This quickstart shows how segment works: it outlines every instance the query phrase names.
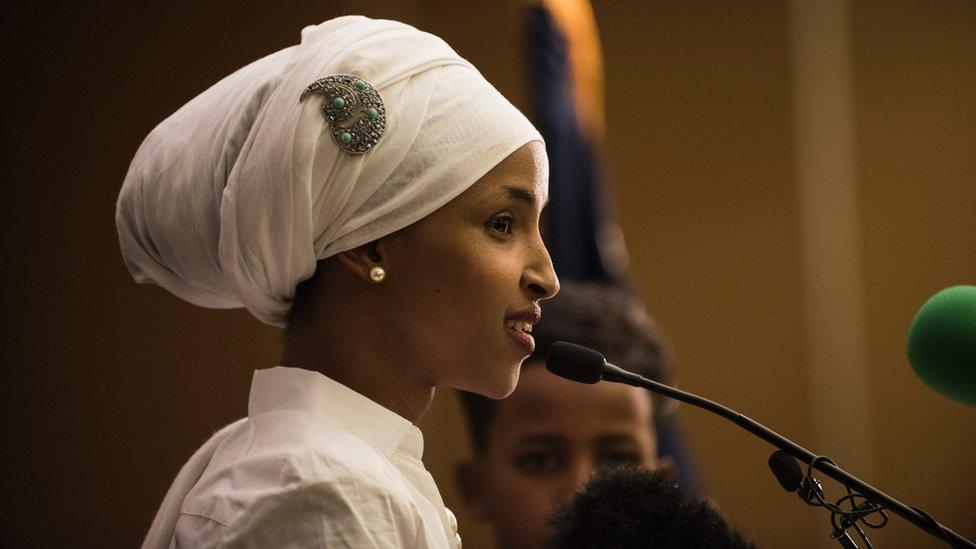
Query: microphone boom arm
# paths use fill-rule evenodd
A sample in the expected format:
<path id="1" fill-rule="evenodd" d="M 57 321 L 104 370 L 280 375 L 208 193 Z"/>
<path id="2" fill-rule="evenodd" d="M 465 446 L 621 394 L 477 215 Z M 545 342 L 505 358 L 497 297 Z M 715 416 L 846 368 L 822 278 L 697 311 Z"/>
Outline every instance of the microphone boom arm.
<path id="1" fill-rule="evenodd" d="M 816 460 L 813 467 L 838 482 L 873 500 L 933 536 L 945 541 L 954 547 L 969 548 L 976 548 L 972 542 L 946 527 L 927 514 L 904 504 L 831 463 L 822 459 L 817 460 L 815 454 L 750 418 L 725 406 L 705 398 L 643 377 L 624 370 L 610 363 L 605 363 L 602 376 L 603 380 L 622 383 L 646 389 L 662 395 L 712 412 L 727 419 L 778 448 L 809 465 Z"/>

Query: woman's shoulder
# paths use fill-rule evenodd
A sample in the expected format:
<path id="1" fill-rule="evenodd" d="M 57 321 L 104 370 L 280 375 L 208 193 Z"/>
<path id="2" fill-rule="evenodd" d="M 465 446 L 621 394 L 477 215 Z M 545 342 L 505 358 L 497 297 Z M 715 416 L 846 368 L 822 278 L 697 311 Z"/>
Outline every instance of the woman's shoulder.
<path id="1" fill-rule="evenodd" d="M 343 505 L 352 509 L 379 501 L 406 514 L 413 514 L 413 504 L 407 481 L 391 461 L 369 444 L 352 433 L 300 412 L 275 412 L 277 417 L 255 417 L 241 423 L 223 442 L 214 455 L 207 469 L 184 501 L 183 512 L 204 516 L 226 525 L 240 516 L 241 511 L 273 504 L 276 508 L 283 503 L 294 511 L 293 504 Z"/>
<path id="2" fill-rule="evenodd" d="M 302 412 L 279 417 L 262 425 L 259 419 L 248 434 L 253 442 L 247 458 L 240 460 L 238 467 L 249 468 L 250 459 L 256 467 L 267 467 L 268 481 L 278 478 L 279 486 L 271 487 L 255 497 L 235 515 L 223 541 L 234 547 L 233 539 L 245 540 L 249 543 L 256 537 L 268 536 L 268 546 L 277 545 L 279 533 L 287 540 L 300 531 L 306 539 L 323 540 L 324 546 L 379 547 L 412 546 L 423 531 L 422 520 L 403 477 L 390 460 L 369 444 L 352 433 Z"/>
<path id="3" fill-rule="evenodd" d="M 297 539 L 311 547 L 347 546 L 352 547 L 399 547 L 418 546 L 417 540 L 425 534 L 421 515 L 395 466 L 362 440 L 340 429 L 303 424 L 299 421 L 270 439 L 264 439 L 265 433 L 252 433 L 252 446 L 237 459 L 227 461 L 214 478 L 219 480 L 209 492 L 209 502 L 222 519 L 221 544 L 229 547 L 278 546 L 294 545 Z"/>
<path id="4" fill-rule="evenodd" d="M 329 547 L 333 546 L 356 547 L 414 547 L 428 545 L 422 541 L 426 535 L 422 518 L 408 498 L 400 497 L 393 491 L 357 478 L 350 487 L 334 480 L 315 482 L 287 488 L 258 497 L 246 508 L 239 511 L 221 533 L 221 545 L 229 547 L 288 546 Z"/>
<path id="5" fill-rule="evenodd" d="M 267 468 L 276 469 L 275 476 L 281 484 L 310 485 L 354 479 L 364 482 L 374 482 L 394 489 L 400 484 L 392 481 L 403 477 L 388 457 L 361 437 L 316 416 L 298 411 L 277 411 L 249 418 L 218 452 L 218 460 L 237 467 Z"/>

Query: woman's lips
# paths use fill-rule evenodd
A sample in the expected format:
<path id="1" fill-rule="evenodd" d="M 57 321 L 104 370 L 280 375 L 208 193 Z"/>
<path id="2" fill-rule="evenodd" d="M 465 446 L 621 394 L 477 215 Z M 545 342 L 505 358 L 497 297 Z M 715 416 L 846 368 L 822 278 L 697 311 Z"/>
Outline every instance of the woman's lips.
<path id="1" fill-rule="evenodd" d="M 514 328 L 508 328 L 509 332 L 516 341 L 526 349 L 528 355 L 535 351 L 535 341 L 532 335 L 524 331 Z"/>
<path id="2" fill-rule="evenodd" d="M 531 354 L 535 348 L 535 341 L 531 334 L 532 328 L 541 318 L 541 310 L 537 306 L 511 314 L 506 317 L 506 326 L 514 339 L 527 350 L 527 354 Z"/>

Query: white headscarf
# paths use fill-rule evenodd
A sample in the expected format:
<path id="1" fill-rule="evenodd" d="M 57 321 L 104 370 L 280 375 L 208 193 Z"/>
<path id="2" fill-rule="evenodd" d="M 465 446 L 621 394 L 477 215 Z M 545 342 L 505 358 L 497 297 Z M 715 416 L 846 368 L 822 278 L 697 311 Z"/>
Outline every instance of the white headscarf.
<path id="1" fill-rule="evenodd" d="M 398 22 L 350 16 L 303 29 L 301 43 L 252 63 L 214 85 L 157 126 L 143 142 L 131 164 L 118 199 L 116 218 L 122 252 L 129 270 L 138 282 L 155 283 L 193 304 L 216 308 L 245 307 L 264 323 L 283 327 L 298 283 L 313 276 L 316 261 L 380 238 L 422 219 L 463 192 L 507 156 L 526 143 L 543 139 L 525 117 L 490 85 L 476 69 L 439 38 Z M 299 102 L 302 91 L 317 79 L 336 74 L 353 74 L 372 84 L 383 98 L 386 112 L 386 131 L 375 148 L 361 155 L 346 153 L 334 142 L 321 108 L 324 95 L 312 95 Z"/>

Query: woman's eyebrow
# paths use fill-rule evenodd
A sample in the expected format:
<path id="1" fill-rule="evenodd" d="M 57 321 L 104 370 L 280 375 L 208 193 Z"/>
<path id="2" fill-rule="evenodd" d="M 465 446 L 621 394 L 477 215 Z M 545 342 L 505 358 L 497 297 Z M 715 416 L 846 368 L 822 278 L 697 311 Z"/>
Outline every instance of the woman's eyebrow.
<path id="1" fill-rule="evenodd" d="M 533 207 L 538 203 L 538 199 L 534 191 L 518 187 L 510 186 L 505 186 L 504 188 L 510 197 L 524 202 Z M 545 207 L 548 202 L 548 196 L 546 202 L 541 206 Z"/>

